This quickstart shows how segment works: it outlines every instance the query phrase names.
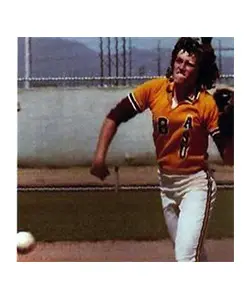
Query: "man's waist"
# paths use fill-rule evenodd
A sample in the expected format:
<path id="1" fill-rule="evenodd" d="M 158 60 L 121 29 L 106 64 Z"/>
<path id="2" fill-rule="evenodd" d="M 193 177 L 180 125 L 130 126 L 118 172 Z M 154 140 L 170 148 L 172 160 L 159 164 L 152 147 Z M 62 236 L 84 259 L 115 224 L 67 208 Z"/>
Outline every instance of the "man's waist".
<path id="1" fill-rule="evenodd" d="M 207 165 L 205 162 L 195 165 L 189 166 L 181 165 L 183 166 L 173 165 L 169 165 L 164 162 L 160 162 L 162 163 L 158 163 L 159 169 L 159 170 L 161 173 L 165 173 L 167 175 L 187 175 L 196 173 L 202 170 L 207 170 Z"/>

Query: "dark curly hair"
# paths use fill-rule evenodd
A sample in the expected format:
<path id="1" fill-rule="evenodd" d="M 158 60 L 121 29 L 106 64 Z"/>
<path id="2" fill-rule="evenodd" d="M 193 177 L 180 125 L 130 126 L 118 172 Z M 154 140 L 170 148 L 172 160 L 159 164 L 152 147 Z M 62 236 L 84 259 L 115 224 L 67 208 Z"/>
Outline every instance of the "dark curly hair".
<path id="1" fill-rule="evenodd" d="M 199 62 L 199 71 L 196 85 L 198 89 L 204 88 L 205 89 L 209 89 L 213 87 L 215 83 L 219 76 L 218 68 L 216 62 L 216 56 L 213 49 L 211 45 L 212 38 L 208 37 L 197 38 L 185 37 L 181 37 L 177 42 L 172 52 L 171 65 L 168 69 L 166 76 L 171 79 L 173 70 L 174 63 L 178 53 L 182 50 L 186 51 L 190 54 L 194 54 L 198 58 Z"/>

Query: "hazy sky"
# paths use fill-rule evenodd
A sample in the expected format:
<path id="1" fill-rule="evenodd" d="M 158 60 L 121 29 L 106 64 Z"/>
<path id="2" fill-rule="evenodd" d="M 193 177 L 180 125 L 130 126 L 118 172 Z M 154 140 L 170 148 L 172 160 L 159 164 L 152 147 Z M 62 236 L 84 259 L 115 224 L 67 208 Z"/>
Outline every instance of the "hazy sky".
<path id="1" fill-rule="evenodd" d="M 162 48 L 172 48 L 174 45 L 177 39 L 176 37 L 132 37 L 132 46 L 137 48 L 150 49 L 156 49 L 157 46 L 159 41 Z M 77 41 L 82 42 L 88 47 L 94 50 L 98 50 L 99 48 L 99 38 L 97 37 L 66 37 L 66 39 L 77 40 Z M 234 38 L 232 37 L 214 37 L 212 41 L 214 48 L 218 48 L 220 42 L 222 48 L 234 48 Z M 232 55 L 232 51 L 227 51 L 231 52 Z"/>

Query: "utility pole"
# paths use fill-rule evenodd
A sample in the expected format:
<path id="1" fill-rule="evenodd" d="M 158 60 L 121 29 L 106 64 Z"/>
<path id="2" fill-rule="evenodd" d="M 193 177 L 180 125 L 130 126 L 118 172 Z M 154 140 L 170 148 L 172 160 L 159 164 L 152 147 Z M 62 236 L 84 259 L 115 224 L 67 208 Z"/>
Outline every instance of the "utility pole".
<path id="1" fill-rule="evenodd" d="M 123 73 L 124 81 L 124 85 L 126 85 L 126 78 L 125 80 L 126 74 L 126 38 L 124 37 L 122 38 L 123 44 Z"/>
<path id="2" fill-rule="evenodd" d="M 24 87 L 27 89 L 31 88 L 30 87 L 30 83 L 29 79 L 31 76 L 31 37 L 25 37 L 24 40 L 24 51 L 25 59 L 24 57 L 25 63 L 25 73 L 24 75 L 25 79 L 25 83 Z"/>
<path id="3" fill-rule="evenodd" d="M 103 50 L 103 38 L 101 37 L 99 38 L 100 42 L 100 72 L 101 81 L 100 83 L 102 87 L 103 85 L 104 69 L 104 65 Z"/>
<path id="4" fill-rule="evenodd" d="M 159 77 L 161 74 L 161 42 L 162 41 L 158 40 L 157 51 L 157 73 Z"/>
<path id="5" fill-rule="evenodd" d="M 222 74 L 222 51 L 221 40 L 220 39 L 218 40 L 219 46 L 219 73 Z"/>
<path id="6" fill-rule="evenodd" d="M 129 77 L 132 77 L 132 40 L 133 39 L 129 38 Z"/>
<path id="7" fill-rule="evenodd" d="M 116 77 L 120 76 L 119 75 L 119 61 L 118 46 L 118 37 L 115 37 L 115 63 L 116 73 Z M 118 79 L 116 79 L 116 83 L 115 81 L 116 86 L 118 86 Z"/>
<path id="8" fill-rule="evenodd" d="M 111 42 L 110 37 L 107 38 L 108 52 L 108 76 L 111 77 Z M 111 80 L 109 80 L 110 86 L 111 84 Z"/>

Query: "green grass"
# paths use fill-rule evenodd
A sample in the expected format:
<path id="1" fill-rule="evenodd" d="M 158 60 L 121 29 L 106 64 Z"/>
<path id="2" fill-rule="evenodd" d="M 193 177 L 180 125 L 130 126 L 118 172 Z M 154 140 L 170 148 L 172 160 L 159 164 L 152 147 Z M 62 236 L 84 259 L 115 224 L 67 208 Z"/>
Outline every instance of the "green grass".
<path id="1" fill-rule="evenodd" d="M 157 191 L 138 192 L 134 191 L 122 191 L 117 194 L 114 192 L 18 192 L 18 230 L 28 230 L 32 232 L 38 241 L 76 241 L 87 240 L 91 241 L 98 240 L 154 240 L 167 238 L 168 235 L 163 216 L 159 194 Z M 218 192 L 217 201 L 210 223 L 208 233 L 208 237 L 212 238 L 233 237 L 233 190 L 224 190 Z"/>
<path id="2" fill-rule="evenodd" d="M 219 190 L 217 194 L 217 196 L 212 215 L 209 224 L 208 233 L 208 237 L 219 239 L 220 238 L 229 237 L 233 237 L 234 235 L 234 191 L 232 190 Z"/>

